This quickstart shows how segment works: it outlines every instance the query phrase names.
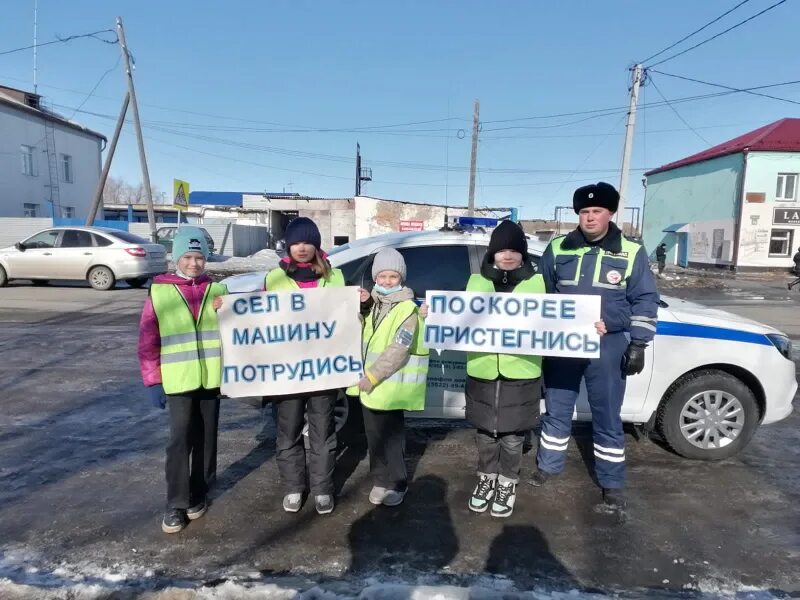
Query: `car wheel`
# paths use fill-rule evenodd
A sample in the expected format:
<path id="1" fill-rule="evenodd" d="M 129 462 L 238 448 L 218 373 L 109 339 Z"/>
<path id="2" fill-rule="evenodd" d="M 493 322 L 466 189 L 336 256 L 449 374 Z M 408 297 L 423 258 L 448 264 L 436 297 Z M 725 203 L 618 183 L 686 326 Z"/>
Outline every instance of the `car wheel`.
<path id="1" fill-rule="evenodd" d="M 753 391 L 739 379 L 728 373 L 717 370 L 701 370 L 689 374 L 675 382 L 666 393 L 657 415 L 657 426 L 670 448 L 683 457 L 704 460 L 721 460 L 735 455 L 749 443 L 759 423 L 759 408 Z"/>
<path id="2" fill-rule="evenodd" d="M 115 284 L 115 277 L 110 268 L 103 266 L 96 266 L 91 269 L 88 275 L 87 279 L 92 288 L 102 291 L 106 291 L 112 289 Z"/>
<path id="3" fill-rule="evenodd" d="M 145 277 L 129 279 L 124 280 L 126 284 L 133 288 L 140 288 L 146 284 L 149 278 Z"/>
<path id="4" fill-rule="evenodd" d="M 44 286 L 48 284 L 50 280 L 37 279 L 33 279 L 32 282 L 34 286 Z"/>
<path id="5" fill-rule="evenodd" d="M 5 287 L 8 283 L 8 279 L 7 274 L 5 270 L 1 265 L 0 267 L 0 287 Z"/>

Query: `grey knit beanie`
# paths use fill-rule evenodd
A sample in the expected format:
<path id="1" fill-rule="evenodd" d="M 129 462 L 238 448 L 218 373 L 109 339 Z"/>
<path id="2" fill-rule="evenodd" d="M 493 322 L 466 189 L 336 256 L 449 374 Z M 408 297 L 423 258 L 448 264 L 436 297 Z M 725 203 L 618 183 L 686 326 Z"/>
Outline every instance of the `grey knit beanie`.
<path id="1" fill-rule="evenodd" d="M 372 276 L 374 281 L 380 272 L 385 271 L 394 271 L 399 273 L 403 282 L 406 280 L 406 266 L 403 257 L 398 251 L 393 248 L 383 248 L 376 254 L 372 267 Z"/>

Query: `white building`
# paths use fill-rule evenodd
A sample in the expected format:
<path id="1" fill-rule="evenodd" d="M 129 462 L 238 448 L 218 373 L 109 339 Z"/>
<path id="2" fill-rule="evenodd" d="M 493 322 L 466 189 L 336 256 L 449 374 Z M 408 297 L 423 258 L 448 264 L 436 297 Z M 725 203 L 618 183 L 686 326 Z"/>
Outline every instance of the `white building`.
<path id="1" fill-rule="evenodd" d="M 319 227 L 324 248 L 330 248 L 375 235 L 392 232 L 437 229 L 455 217 L 468 215 L 467 207 L 401 201 L 359 196 L 349 198 L 273 197 L 257 194 L 242 194 L 242 208 L 266 216 L 266 223 L 270 228 L 273 240 L 280 240 L 286 227 L 293 218 L 300 216 L 311 218 Z M 475 217 L 516 218 L 516 209 L 509 207 L 481 207 L 474 210 Z M 206 218 L 217 215 L 213 210 L 205 213 Z"/>
<path id="2" fill-rule="evenodd" d="M 651 254 L 660 242 L 667 245 L 668 261 L 684 266 L 714 266 L 739 270 L 786 269 L 794 265 L 792 258 L 800 242 L 800 118 L 785 118 L 698 153 L 647 172 L 644 218 L 644 243 Z"/>
<path id="3" fill-rule="evenodd" d="M 52 216 L 86 218 L 101 172 L 101 154 L 106 142 L 105 136 L 40 107 L 40 96 L 12 88 L 0 86 L 0 217 L 49 217 L 52 203 Z"/>

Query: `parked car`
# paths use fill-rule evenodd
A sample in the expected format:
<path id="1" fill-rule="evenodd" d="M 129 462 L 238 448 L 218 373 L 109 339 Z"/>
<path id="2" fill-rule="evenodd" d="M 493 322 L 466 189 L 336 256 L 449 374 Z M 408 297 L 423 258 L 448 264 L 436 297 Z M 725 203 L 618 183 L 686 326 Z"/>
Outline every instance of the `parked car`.
<path id="1" fill-rule="evenodd" d="M 621 412 L 623 420 L 660 433 L 672 449 L 684 457 L 711 460 L 727 458 L 744 448 L 759 425 L 778 421 L 790 415 L 797 384 L 789 337 L 776 329 L 730 313 L 662 295 L 656 337 L 647 349 L 645 371 L 629 378 Z M 395 247 L 406 259 L 409 285 L 420 302 L 428 290 L 463 290 L 470 275 L 478 272 L 489 241 L 489 234 L 426 231 L 387 234 L 356 241 L 332 250 L 329 261 L 343 271 L 348 284 L 371 289 L 371 262 L 382 247 Z M 464 418 L 465 402 L 464 398 L 465 354 L 452 351 L 431 351 L 425 412 L 420 416 L 438 418 Z M 265 272 L 236 275 L 223 281 L 232 293 L 260 290 Z M 588 422 L 592 420 L 585 389 L 582 385 L 574 419 Z M 338 427 L 345 429 L 358 411 L 341 400 L 337 411 Z M 529 238 L 529 253 L 537 265 L 546 243 Z"/>
<path id="2" fill-rule="evenodd" d="M 122 280 L 132 287 L 142 287 L 151 277 L 167 271 L 166 254 L 163 247 L 126 231 L 97 227 L 54 227 L 42 231 L 10 247 L 0 249 L 0 287 L 5 286 L 10 279 L 21 279 L 32 280 L 34 284 L 44 285 L 49 280 L 86 280 L 95 290 L 108 290 L 114 287 L 117 281 Z"/>
<path id="3" fill-rule="evenodd" d="M 162 226 L 156 230 L 156 235 L 157 243 L 163 246 L 167 254 L 171 255 L 173 242 L 178 225 L 174 225 L 170 226 Z M 198 228 L 202 231 L 206 240 L 210 254 L 215 254 L 215 244 L 213 239 L 209 233 L 205 228 Z"/>

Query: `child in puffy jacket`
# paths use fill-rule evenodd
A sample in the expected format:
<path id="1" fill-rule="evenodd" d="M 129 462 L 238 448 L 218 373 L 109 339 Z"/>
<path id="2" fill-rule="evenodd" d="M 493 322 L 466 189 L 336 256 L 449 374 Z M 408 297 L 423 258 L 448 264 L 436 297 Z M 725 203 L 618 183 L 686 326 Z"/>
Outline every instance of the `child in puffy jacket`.
<path id="1" fill-rule="evenodd" d="M 216 312 L 212 306 L 214 299 L 227 293 L 225 286 L 214 282 L 204 273 L 209 252 L 203 231 L 195 227 L 180 226 L 172 243 L 175 273 L 157 276 L 153 281 L 141 316 L 138 349 L 141 374 L 153 405 L 168 410 L 170 435 L 166 451 L 167 508 L 162 521 L 162 530 L 166 533 L 178 533 L 192 520 L 202 517 L 207 511 L 207 495 L 216 478 L 217 444 L 221 374 L 221 346 Z"/>
<path id="2" fill-rule="evenodd" d="M 360 396 L 364 423 L 369 448 L 370 470 L 374 484 L 368 500 L 375 505 L 396 506 L 402 503 L 408 488 L 405 460 L 404 410 L 424 410 L 429 351 L 421 346 L 423 328 L 421 313 L 414 300 L 414 291 L 403 285 L 406 275 L 406 267 L 402 254 L 391 248 L 384 248 L 375 257 L 372 268 L 372 275 L 375 282 L 371 295 L 362 289 L 362 305 L 370 309 L 363 319 L 362 348 L 365 371 L 359 384 L 348 390 L 348 394 Z"/>

